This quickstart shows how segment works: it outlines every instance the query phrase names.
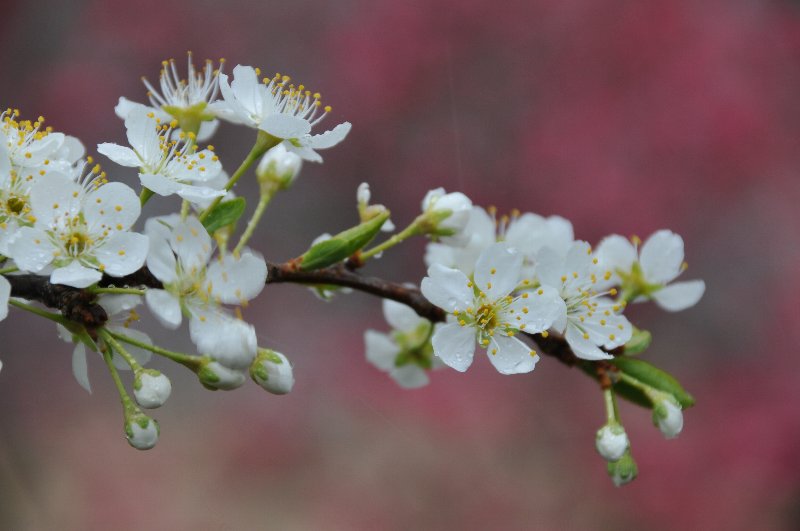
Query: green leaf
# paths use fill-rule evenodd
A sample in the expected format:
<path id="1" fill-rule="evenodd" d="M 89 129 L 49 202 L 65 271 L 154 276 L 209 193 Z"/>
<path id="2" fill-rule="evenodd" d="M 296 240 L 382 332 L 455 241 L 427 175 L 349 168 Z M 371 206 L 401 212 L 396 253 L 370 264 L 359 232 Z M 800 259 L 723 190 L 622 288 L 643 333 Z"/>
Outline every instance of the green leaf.
<path id="1" fill-rule="evenodd" d="M 624 355 L 636 355 L 645 351 L 649 346 L 652 340 L 652 336 L 650 332 L 646 330 L 642 330 L 634 327 L 632 337 L 624 346 Z"/>
<path id="2" fill-rule="evenodd" d="M 234 223 L 239 219 L 244 212 L 247 203 L 243 197 L 238 197 L 231 200 L 220 202 L 208 215 L 204 220 L 203 224 L 209 234 L 212 234 L 221 228 Z"/>
<path id="3" fill-rule="evenodd" d="M 627 375 L 655 389 L 671 395 L 675 398 L 684 409 L 692 406 L 695 402 L 694 398 L 687 392 L 673 376 L 649 363 L 638 359 L 618 357 L 611 362 Z M 617 388 L 618 384 L 613 387 Z"/>
<path id="4" fill-rule="evenodd" d="M 384 211 L 376 217 L 344 231 L 324 241 L 315 244 L 301 256 L 300 269 L 306 271 L 323 268 L 339 262 L 346 259 L 365 246 L 374 238 L 390 215 L 389 211 Z"/>

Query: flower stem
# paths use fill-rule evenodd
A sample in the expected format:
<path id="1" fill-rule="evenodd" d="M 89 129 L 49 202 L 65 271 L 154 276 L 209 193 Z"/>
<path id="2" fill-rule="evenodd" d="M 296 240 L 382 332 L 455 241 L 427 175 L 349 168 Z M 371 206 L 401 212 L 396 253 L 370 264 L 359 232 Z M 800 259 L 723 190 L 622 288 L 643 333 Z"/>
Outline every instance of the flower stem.
<path id="1" fill-rule="evenodd" d="M 107 346 L 106 348 L 102 349 L 102 355 L 120 396 L 120 399 L 123 406 L 126 418 L 131 411 L 136 409 L 122 382 L 118 372 L 112 361 L 112 355 Z"/>
<path id="2" fill-rule="evenodd" d="M 47 311 L 14 299 L 9 299 L 9 304 L 39 316 L 63 325 L 67 325 L 68 321 L 65 317 L 57 313 Z"/>
<path id="3" fill-rule="evenodd" d="M 115 288 L 109 287 L 105 288 L 99 287 L 95 287 L 93 288 L 89 288 L 89 291 L 94 294 L 127 294 L 143 296 L 147 290 L 136 288 Z"/>
<path id="4" fill-rule="evenodd" d="M 607 418 L 607 423 L 614 423 L 619 422 L 619 414 L 615 397 L 615 394 L 611 388 L 603 390 L 605 406 L 606 410 Z"/>
<path id="5" fill-rule="evenodd" d="M 109 331 L 105 328 L 99 328 L 98 334 L 113 350 L 120 355 L 131 368 L 131 369 L 135 371 L 143 369 L 137 361 L 118 341 L 116 341 Z"/>
<path id="6" fill-rule="evenodd" d="M 151 190 L 145 187 L 143 187 L 140 193 L 140 202 L 141 206 L 144 206 L 154 194 L 155 193 Z"/>
<path id="7" fill-rule="evenodd" d="M 172 351 L 153 345 L 143 342 L 126 335 L 108 331 L 107 333 L 113 338 L 134 346 L 145 349 L 181 364 L 194 371 L 202 365 L 203 357 L 194 356 Z"/>
<path id="8" fill-rule="evenodd" d="M 395 234 L 385 241 L 378 245 L 368 250 L 361 253 L 360 257 L 362 260 L 366 260 L 402 242 L 411 237 L 422 233 L 419 222 L 420 218 L 418 217 L 408 226 L 400 232 Z"/>
<path id="9" fill-rule="evenodd" d="M 10 266 L 5 268 L 0 269 L 0 274 L 4 274 L 11 273 L 18 271 L 19 271 L 18 267 L 14 266 Z"/>
<path id="10" fill-rule="evenodd" d="M 638 389 L 650 399 L 654 404 L 663 398 L 666 394 L 651 386 L 621 371 L 619 374 L 620 379 L 632 386 Z"/>
<path id="11" fill-rule="evenodd" d="M 273 191 L 268 193 L 262 193 L 257 206 L 250 219 L 244 232 L 241 236 L 233 251 L 234 256 L 238 256 L 241 251 L 253 234 L 266 208 L 271 200 L 274 196 L 275 192 Z"/>
<path id="12" fill-rule="evenodd" d="M 225 190 L 230 190 L 247 170 L 268 150 L 281 142 L 281 139 L 276 138 L 260 130 L 257 139 L 251 150 L 231 177 L 225 186 Z M 208 216 L 221 201 L 223 197 L 218 197 L 200 214 L 199 219 L 202 223 Z"/>

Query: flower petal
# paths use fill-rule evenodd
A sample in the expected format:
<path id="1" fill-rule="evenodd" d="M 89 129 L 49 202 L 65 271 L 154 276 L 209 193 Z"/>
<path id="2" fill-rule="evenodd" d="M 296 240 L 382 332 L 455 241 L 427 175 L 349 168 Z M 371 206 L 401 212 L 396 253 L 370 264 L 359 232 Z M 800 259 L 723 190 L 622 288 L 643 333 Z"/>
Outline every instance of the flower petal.
<path id="1" fill-rule="evenodd" d="M 170 283 L 175 281 L 177 277 L 176 269 L 177 263 L 175 256 L 167 240 L 160 238 L 155 229 L 161 225 L 156 223 L 152 224 L 149 239 L 149 248 L 146 260 L 147 267 L 154 276 L 163 283 Z M 169 233 L 164 234 L 168 237 Z"/>
<path id="2" fill-rule="evenodd" d="M 247 301 L 254 299 L 264 288 L 267 276 L 267 268 L 264 258 L 251 252 L 245 252 L 238 259 L 231 255 L 227 255 L 216 260 L 209 265 L 206 276 L 207 284 L 211 288 L 210 292 L 214 298 L 225 304 L 243 304 Z"/>
<path id="3" fill-rule="evenodd" d="M 421 317 L 412 309 L 407 305 L 388 299 L 383 299 L 382 309 L 386 320 L 393 329 L 403 332 L 414 332 L 421 324 L 429 322 Z"/>
<path id="4" fill-rule="evenodd" d="M 257 348 L 257 340 L 254 327 L 248 323 L 228 316 L 217 311 L 211 311 L 192 309 L 192 317 L 190 321 L 190 336 L 201 354 L 212 356 L 221 364 L 229 368 L 241 370 L 247 368 L 255 357 Z"/>
<path id="5" fill-rule="evenodd" d="M 81 343 L 77 343 L 73 351 L 72 362 L 72 371 L 76 380 L 87 392 L 91 393 L 91 387 L 88 375 L 88 367 L 85 346 Z"/>
<path id="6" fill-rule="evenodd" d="M 80 288 L 85 288 L 101 280 L 102 274 L 97 270 L 83 266 L 79 261 L 75 260 L 65 267 L 58 268 L 53 271 L 50 276 L 50 282 L 54 284 L 60 284 Z"/>
<path id="7" fill-rule="evenodd" d="M 568 323 L 566 335 L 566 339 L 573 352 L 577 357 L 591 361 L 605 359 L 612 359 L 613 356 L 602 350 L 595 344 L 590 339 L 586 339 L 581 331 L 574 325 Z"/>
<path id="8" fill-rule="evenodd" d="M 307 145 L 313 149 L 326 149 L 336 145 L 345 139 L 351 129 L 351 124 L 348 122 L 343 122 L 332 129 L 321 134 L 311 136 Z"/>
<path id="9" fill-rule="evenodd" d="M 107 327 L 112 332 L 130 337 L 144 344 L 152 345 L 152 340 L 148 335 L 141 331 L 123 326 L 112 325 Z M 141 365 L 145 365 L 152 359 L 152 351 L 133 345 L 123 343 L 125 350 Z M 128 364 L 120 355 L 115 355 L 112 359 L 113 363 L 118 369 L 125 370 L 131 370 Z"/>
<path id="10" fill-rule="evenodd" d="M 164 327 L 174 330 L 180 326 L 182 319 L 182 314 L 180 304 L 178 298 L 164 290 L 150 288 L 145 293 L 145 299 L 148 307 L 153 314 Z"/>
<path id="11" fill-rule="evenodd" d="M 399 367 L 393 367 L 389 372 L 392 379 L 401 387 L 405 389 L 412 389 L 426 386 L 430 380 L 426 370 L 415 364 L 409 364 Z"/>
<path id="12" fill-rule="evenodd" d="M 94 252 L 94 257 L 104 266 L 104 272 L 112 276 L 119 277 L 133 273 L 143 266 L 148 255 L 149 244 L 148 237 L 141 234 L 129 232 L 120 232 L 110 235 Z"/>
<path id="13" fill-rule="evenodd" d="M 307 120 L 286 114 L 271 114 L 264 117 L 261 122 L 259 128 L 277 138 L 286 139 L 293 139 L 302 137 L 310 132 L 311 126 Z"/>
<path id="14" fill-rule="evenodd" d="M 366 355 L 366 360 L 382 371 L 390 371 L 395 365 L 395 360 L 397 355 L 400 351 L 399 347 L 394 343 L 388 335 L 372 330 L 366 330 L 364 336 Z"/>
<path id="15" fill-rule="evenodd" d="M 83 203 L 83 211 L 90 232 L 94 234 L 105 232 L 126 231 L 135 223 L 141 213 L 141 202 L 132 188 L 120 182 L 112 182 L 98 188 L 87 194 Z"/>
<path id="16" fill-rule="evenodd" d="M 474 295 L 470 280 L 460 271 L 442 266 L 434 263 L 428 270 L 428 276 L 421 281 L 421 292 L 432 303 L 450 313 L 456 310 L 463 311 L 469 307 L 474 299 Z"/>
<path id="17" fill-rule="evenodd" d="M 211 238 L 206 230 L 196 217 L 191 216 L 184 221 L 177 224 L 174 228 L 171 235 L 170 244 L 178 257 L 185 271 L 190 274 L 193 269 L 200 269 L 205 268 L 213 250 Z"/>
<path id="18" fill-rule="evenodd" d="M 140 167 L 142 163 L 135 151 L 130 148 L 113 143 L 100 143 L 97 147 L 97 151 L 108 158 L 115 163 L 127 167 Z"/>
<path id="19" fill-rule="evenodd" d="M 8 305 L 10 294 L 11 288 L 10 284 L 6 278 L 0 275 L 0 321 L 6 318 L 8 311 Z"/>
<path id="20" fill-rule="evenodd" d="M 628 273 L 631 271 L 632 266 L 637 260 L 637 251 L 629 240 L 619 235 L 612 235 L 603 239 L 598 246 L 594 255 L 598 258 L 599 265 L 603 271 L 610 271 L 613 273 L 619 270 Z"/>
<path id="21" fill-rule="evenodd" d="M 668 230 L 659 230 L 649 237 L 642 247 L 640 255 L 640 262 L 646 281 L 655 284 L 664 284 L 669 282 L 679 275 L 684 258 L 684 242 L 680 236 Z"/>
<path id="22" fill-rule="evenodd" d="M 672 312 L 684 310 L 695 305 L 700 299 L 704 293 L 705 289 L 705 283 L 701 280 L 691 280 L 693 281 L 678 282 L 667 286 L 653 293 L 652 297 L 659 306 L 664 309 Z"/>
<path id="23" fill-rule="evenodd" d="M 488 300 L 495 301 L 509 294 L 521 280 L 520 276 L 523 260 L 522 254 L 504 242 L 499 242 L 491 245 L 482 252 L 476 263 L 474 277 L 477 288 L 486 293 Z"/>
<path id="24" fill-rule="evenodd" d="M 488 356 L 491 362 L 498 371 L 502 374 L 518 374 L 531 372 L 534 368 L 539 359 L 538 355 L 519 339 L 500 334 L 496 334 L 492 339 L 492 344 L 487 351 Z"/>
<path id="25" fill-rule="evenodd" d="M 9 255 L 13 258 L 16 265 L 20 270 L 30 272 L 39 272 L 46 266 L 51 263 L 54 258 L 54 248 L 50 242 L 47 235 L 44 231 L 31 227 L 22 227 L 18 229 L 18 237 L 9 244 Z"/>
<path id="26" fill-rule="evenodd" d="M 444 363 L 456 370 L 462 372 L 466 371 L 472 363 L 476 344 L 475 333 L 474 329 L 470 327 L 463 327 L 456 323 L 450 323 L 437 328 L 432 338 L 432 343 L 435 355 L 442 359 Z"/>
<path id="27" fill-rule="evenodd" d="M 556 290 L 549 286 L 543 285 L 535 290 L 529 291 L 527 298 L 519 297 L 510 304 L 500 318 L 515 328 L 525 325 L 524 332 L 529 333 L 538 333 L 550 328 L 566 314 L 567 310 L 566 305 Z"/>

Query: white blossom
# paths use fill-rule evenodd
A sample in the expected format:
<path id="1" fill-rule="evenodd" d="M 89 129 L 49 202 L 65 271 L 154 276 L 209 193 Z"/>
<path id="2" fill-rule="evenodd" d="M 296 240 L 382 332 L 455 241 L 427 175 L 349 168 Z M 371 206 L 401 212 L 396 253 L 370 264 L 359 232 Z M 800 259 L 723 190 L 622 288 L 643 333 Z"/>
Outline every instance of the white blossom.
<path id="1" fill-rule="evenodd" d="M 608 273 L 604 273 L 587 242 L 578 241 L 573 243 L 566 255 L 562 256 L 547 246 L 537 254 L 536 274 L 542 285 L 554 287 L 563 300 L 561 315 L 552 326 L 556 331 L 565 335 L 566 339 L 576 356 L 588 360 L 611 359 L 612 357 L 607 351 L 623 345 L 632 337 L 632 326 L 620 312 L 624 309 L 624 303 L 618 303 L 604 296 L 616 292 L 600 292 L 595 288 Z"/>
<path id="2" fill-rule="evenodd" d="M 209 148 L 197 152 L 192 144 L 183 139 L 177 140 L 171 139 L 170 126 L 159 122 L 153 113 L 145 109 L 136 109 L 129 114 L 125 121 L 130 148 L 112 143 L 103 143 L 98 145 L 98 152 L 106 156 L 116 163 L 123 166 L 139 168 L 139 176 L 141 184 L 161 196 L 176 194 L 189 201 L 196 202 L 205 201 L 226 195 L 224 190 L 210 187 L 209 183 L 221 173 L 222 167 L 217 156 Z"/>
<path id="3" fill-rule="evenodd" d="M 156 278 L 163 283 L 165 289 L 148 289 L 145 296 L 149 308 L 164 326 L 175 330 L 181 323 L 183 313 L 188 314 L 191 339 L 202 353 L 210 355 L 224 365 L 234 369 L 245 369 L 255 357 L 257 345 L 254 327 L 226 313 L 221 304 L 245 304 L 260 293 L 265 284 L 267 269 L 263 258 L 246 249 L 239 258 L 232 255 L 220 255 L 209 264 L 213 250 L 212 241 L 202 224 L 192 215 L 184 221 L 174 218 L 147 220 L 146 231 L 150 236 L 150 249 L 147 259 L 147 266 Z M 172 222 L 170 227 L 163 225 Z"/>
<path id="4" fill-rule="evenodd" d="M 482 252 L 475 266 L 474 282 L 462 272 L 436 264 L 431 266 L 421 285 L 423 296 L 450 314 L 450 322 L 436 330 L 432 339 L 434 351 L 446 364 L 462 372 L 471 365 L 476 342 L 488 352 L 489 358 L 497 370 L 504 374 L 532 372 L 539 355 L 515 336 L 520 332 L 539 333 L 551 327 L 561 311 L 563 303 L 554 289 L 544 286 L 532 292 L 525 292 L 515 297 L 510 295 L 519 284 L 523 258 L 521 254 L 504 243 L 495 243 Z"/>
<path id="5" fill-rule="evenodd" d="M 383 299 L 383 315 L 392 328 L 391 333 L 386 334 L 371 330 L 365 331 L 364 337 L 367 361 L 380 370 L 387 372 L 392 379 L 403 388 L 417 388 L 429 384 L 428 371 L 443 366 L 441 358 L 434 356 L 430 340 L 433 324 L 420 316 L 408 306 L 388 299 Z"/>
<path id="6" fill-rule="evenodd" d="M 302 158 L 295 153 L 287 150 L 284 144 L 279 144 L 268 150 L 261 159 L 256 170 L 256 174 L 260 182 L 273 182 L 279 185 L 283 188 L 289 187 L 297 177 L 302 166 Z"/>
<path id="7" fill-rule="evenodd" d="M 159 89 L 154 86 L 144 77 L 143 82 L 148 90 L 149 107 L 120 97 L 115 113 L 124 121 L 134 111 L 143 108 L 152 113 L 160 120 L 167 123 L 174 118 L 179 120 L 179 123 L 188 122 L 197 129 L 197 141 L 204 142 L 214 135 L 219 123 L 208 108 L 208 104 L 216 101 L 219 91 L 219 75 L 224 65 L 224 60 L 220 61 L 219 69 L 215 69 L 212 61 L 206 60 L 202 70 L 195 69 L 191 52 L 189 52 L 187 74 L 185 78 L 179 74 L 173 59 L 163 62 L 159 77 Z"/>
<path id="8" fill-rule="evenodd" d="M 233 71 L 234 80 L 229 83 L 227 74 L 219 74 L 220 91 L 224 99 L 208 106 L 218 116 L 233 123 L 244 125 L 264 131 L 276 138 L 284 140 L 284 144 L 288 150 L 295 152 L 305 160 L 316 162 L 323 160 L 315 151 L 332 147 L 344 140 L 352 125 L 348 122 L 343 122 L 332 129 L 321 134 L 312 135 L 311 131 L 331 110 L 330 106 L 322 106 L 320 93 L 313 94 L 302 85 L 297 86 L 291 84 L 288 76 L 277 74 L 272 79 L 264 79 L 263 83 L 259 81 L 260 70 L 247 66 L 237 65 Z"/>
<path id="9" fill-rule="evenodd" d="M 652 299 L 662 308 L 669 311 L 679 311 L 695 305 L 701 298 L 705 290 L 705 283 L 701 280 L 673 282 L 686 268 L 684 260 L 684 242 L 680 236 L 668 230 L 659 230 L 650 236 L 639 251 L 639 241 L 636 237 L 632 242 L 619 235 L 613 235 L 604 239 L 597 248 L 597 254 L 602 266 L 613 272 L 611 281 L 621 285 L 625 294 L 628 290 L 635 302 Z"/>
<path id="10" fill-rule="evenodd" d="M 162 406 L 170 396 L 172 388 L 170 380 L 165 375 L 158 371 L 152 370 L 144 370 L 137 373 L 134 385 L 134 395 L 137 402 L 140 406 L 150 409 Z"/>
<path id="11" fill-rule="evenodd" d="M 100 280 L 104 273 L 116 277 L 125 276 L 137 270 L 143 265 L 147 252 L 147 236 L 128 231 L 139 216 L 141 209 L 139 199 L 130 187 L 118 182 L 104 184 L 100 179 L 81 184 L 61 175 L 50 174 L 46 182 L 37 182 L 30 194 L 30 212 L 35 220 L 33 227 L 20 227 L 18 236 L 9 244 L 9 253 L 20 270 L 39 273 L 49 266 L 53 268 L 49 278 L 52 283 L 84 288 Z"/>

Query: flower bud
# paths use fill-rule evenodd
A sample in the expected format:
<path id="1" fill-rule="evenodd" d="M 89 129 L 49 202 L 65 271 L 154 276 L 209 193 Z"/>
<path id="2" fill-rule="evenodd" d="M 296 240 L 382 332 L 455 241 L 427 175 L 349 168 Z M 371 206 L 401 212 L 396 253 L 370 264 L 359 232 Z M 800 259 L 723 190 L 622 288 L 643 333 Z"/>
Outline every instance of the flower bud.
<path id="1" fill-rule="evenodd" d="M 619 487 L 632 481 L 638 476 L 638 467 L 633 459 L 629 449 L 628 449 L 619 460 L 615 461 L 609 462 L 607 466 L 608 473 L 616 487 Z"/>
<path id="2" fill-rule="evenodd" d="M 198 377 L 202 385 L 207 388 L 213 390 L 232 390 L 238 388 L 245 382 L 246 378 L 244 373 L 240 371 L 228 368 L 215 361 L 209 361 L 202 366 L 197 372 Z"/>
<path id="3" fill-rule="evenodd" d="M 159 435 L 159 427 L 157 422 L 151 418 L 138 411 L 136 411 L 131 414 L 126 416 L 125 432 L 127 440 L 132 447 L 141 450 L 151 449 L 157 443 Z"/>
<path id="4" fill-rule="evenodd" d="M 290 392 L 294 384 L 293 370 L 287 358 L 281 353 L 268 349 L 259 349 L 259 353 L 256 359 L 250 368 L 250 374 L 254 381 L 269 392 L 278 395 L 286 394 Z"/>
<path id="5" fill-rule="evenodd" d="M 670 398 L 666 398 L 656 404 L 653 410 L 653 422 L 660 430 L 665 437 L 669 439 L 677 437 L 682 430 L 683 426 L 683 417 L 681 407 Z"/>
<path id="6" fill-rule="evenodd" d="M 134 384 L 134 395 L 137 403 L 141 406 L 148 409 L 157 408 L 163 405 L 169 397 L 171 393 L 171 382 L 165 375 L 158 371 L 153 369 L 144 369 L 136 373 Z"/>
<path id="7" fill-rule="evenodd" d="M 286 189 L 292 184 L 297 177 L 302 165 L 302 159 L 297 154 L 287 150 L 283 144 L 279 144 L 272 148 L 263 156 L 256 169 L 256 174 L 261 185 L 262 191 L 271 190 L 275 187 L 278 189 Z"/>
<path id="8" fill-rule="evenodd" d="M 618 423 L 610 423 L 605 425 L 597 432 L 596 439 L 596 448 L 599 454 L 606 460 L 611 462 L 618 461 L 623 455 L 628 448 L 629 442 L 627 435 L 622 425 Z"/>
<path id="9" fill-rule="evenodd" d="M 464 231 L 469 220 L 470 212 L 472 208 L 472 202 L 467 196 L 460 192 L 446 193 L 443 188 L 438 188 L 428 192 L 423 200 L 422 205 L 423 214 L 427 217 L 426 233 L 431 235 L 440 237 L 447 244 L 459 246 L 467 244 L 468 238 Z"/>

